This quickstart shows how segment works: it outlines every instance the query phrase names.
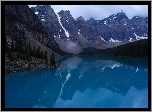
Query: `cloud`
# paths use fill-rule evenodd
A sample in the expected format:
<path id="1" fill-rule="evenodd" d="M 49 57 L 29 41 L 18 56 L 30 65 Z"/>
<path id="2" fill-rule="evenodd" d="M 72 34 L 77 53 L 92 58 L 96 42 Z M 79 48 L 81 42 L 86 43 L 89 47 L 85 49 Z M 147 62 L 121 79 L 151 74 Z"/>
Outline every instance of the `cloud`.
<path id="1" fill-rule="evenodd" d="M 62 10 L 69 10 L 75 20 L 77 18 L 80 16 L 84 17 L 85 20 L 87 20 L 91 18 L 94 18 L 96 20 L 100 20 L 109 16 L 112 14 L 115 14 L 120 11 L 123 10 L 123 12 L 127 15 L 129 19 L 134 18 L 132 17 L 137 16 L 148 17 L 148 5 L 51 5 L 51 6 L 54 10 L 57 13 Z M 35 5 L 30 5 L 30 7 L 33 6 Z"/>
<path id="2" fill-rule="evenodd" d="M 76 45 L 77 44 L 73 42 L 69 42 L 67 45 L 67 47 L 70 51 L 71 50 L 75 49 Z"/>
<path id="3" fill-rule="evenodd" d="M 72 15 L 75 19 L 80 16 L 84 17 L 85 20 L 87 20 L 91 18 L 93 18 L 97 20 L 99 20 L 107 17 L 111 15 L 111 14 L 115 14 L 120 11 L 123 10 L 123 11 L 128 17 L 130 19 L 135 16 L 140 16 L 144 17 L 146 16 L 147 18 L 148 14 L 148 5 L 51 5 L 51 6 L 54 10 L 55 12 L 59 12 L 61 10 L 68 10 L 70 11 Z"/>

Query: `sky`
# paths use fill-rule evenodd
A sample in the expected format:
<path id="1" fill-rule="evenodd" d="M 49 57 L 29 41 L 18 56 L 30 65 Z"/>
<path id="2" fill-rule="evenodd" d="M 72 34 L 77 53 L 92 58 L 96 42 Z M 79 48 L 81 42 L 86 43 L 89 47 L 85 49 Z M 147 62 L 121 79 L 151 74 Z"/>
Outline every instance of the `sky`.
<path id="1" fill-rule="evenodd" d="M 54 10 L 57 13 L 62 10 L 69 10 L 73 17 L 75 19 L 81 16 L 86 20 L 91 19 L 89 18 L 94 18 L 96 20 L 100 20 L 105 18 L 111 15 L 111 14 L 115 14 L 121 11 L 121 10 L 126 14 L 129 19 L 134 18 L 132 17 L 137 16 L 148 17 L 148 5 L 51 5 L 51 6 Z"/>

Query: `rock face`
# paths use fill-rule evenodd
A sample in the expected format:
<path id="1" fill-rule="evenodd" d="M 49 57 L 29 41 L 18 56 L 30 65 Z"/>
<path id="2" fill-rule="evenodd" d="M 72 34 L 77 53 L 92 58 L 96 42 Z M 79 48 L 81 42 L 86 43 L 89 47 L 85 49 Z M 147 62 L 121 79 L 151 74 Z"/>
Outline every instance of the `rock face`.
<path id="1" fill-rule="evenodd" d="M 64 51 L 72 53 L 77 54 L 83 50 L 83 48 L 90 47 L 100 48 L 101 49 L 108 48 L 124 44 L 128 42 L 136 41 L 137 40 L 141 39 L 148 38 L 148 18 L 135 16 L 131 19 L 129 19 L 123 11 L 121 11 L 116 14 L 111 15 L 108 17 L 101 20 L 95 20 L 92 18 L 86 21 L 84 20 L 83 15 L 79 17 L 75 20 L 71 15 L 69 10 L 64 11 L 62 10 L 56 14 L 50 5 L 39 5 L 35 7 L 31 7 L 32 10 L 36 13 L 48 34 L 52 37 L 52 40 L 55 40 L 58 44 L 60 48 Z M 75 44 L 75 46 L 72 50 L 69 50 L 67 46 L 68 42 L 69 41 Z M 73 49 L 76 49 L 75 52 Z M 64 48 L 62 47 L 65 46 Z"/>
<path id="2" fill-rule="evenodd" d="M 62 39 L 67 38 L 65 34 L 63 29 L 62 28 L 59 23 L 58 18 L 53 9 L 48 5 L 42 5 L 44 6 L 38 5 L 37 7 L 33 7 L 31 8 L 35 13 L 41 21 L 44 27 L 47 32 L 52 38 L 60 35 L 60 36 Z"/>
<path id="3" fill-rule="evenodd" d="M 140 17 L 136 16 L 131 19 L 129 19 L 123 11 L 122 11 L 115 14 L 109 16 L 109 17 L 102 20 L 88 20 L 88 23 L 95 29 L 97 29 L 98 34 L 107 41 L 111 39 L 121 41 L 129 41 L 131 37 L 134 40 L 138 40 L 137 37 L 137 36 L 142 37 L 148 37 L 148 18 Z"/>
<path id="4" fill-rule="evenodd" d="M 8 33 L 11 29 L 15 29 L 15 31 L 11 33 L 18 33 L 20 29 L 23 29 L 24 32 L 28 32 L 29 34 L 32 33 L 31 35 L 33 34 L 34 36 L 33 37 L 38 40 L 42 42 L 43 43 L 45 43 L 44 40 L 47 40 L 48 36 L 44 28 L 43 27 L 43 26 L 37 17 L 32 10 L 27 7 L 29 6 L 21 5 L 23 6 L 13 5 L 7 5 L 5 8 L 5 15 L 6 13 L 5 18 L 6 18 L 5 22 L 6 26 L 5 29 Z M 45 38 L 47 39 L 44 39 Z"/>
<path id="5" fill-rule="evenodd" d="M 50 36 L 49 35 L 46 31 L 44 27 L 39 19 L 35 14 L 28 6 L 24 5 L 6 5 L 5 8 L 5 32 L 7 40 L 10 44 L 13 38 L 18 36 L 18 34 L 22 34 L 24 36 L 21 36 L 23 41 L 32 45 L 32 47 L 35 46 L 37 48 L 39 45 L 41 51 L 45 52 L 46 49 L 48 53 L 48 57 L 52 51 L 52 50 L 46 46 L 49 44 L 53 45 L 53 41 L 48 41 L 50 40 Z M 58 57 L 60 57 L 60 55 L 56 53 L 55 55 Z"/>
<path id="6" fill-rule="evenodd" d="M 62 57 L 60 53 L 65 53 L 63 52 L 59 52 L 62 51 L 58 48 L 55 47 L 58 45 L 54 38 L 51 34 L 51 32 L 47 32 L 47 28 L 42 25 L 43 24 L 38 17 L 28 6 L 24 5 L 6 5 L 5 8 L 5 37 L 9 47 L 11 48 L 11 55 L 15 55 L 13 54 L 17 51 L 12 50 L 13 49 L 13 45 L 14 43 L 16 47 L 17 39 L 21 39 L 24 44 L 24 45 L 21 46 L 24 50 L 27 49 L 27 44 L 29 44 L 30 42 L 31 47 L 36 48 L 40 47 L 40 52 L 44 52 L 41 54 L 44 54 L 46 50 L 47 51 L 48 59 L 49 59 L 52 52 L 55 52 L 55 59 L 57 60 Z M 47 64 L 45 60 L 32 57 L 31 61 L 30 61 L 27 59 L 20 59 L 16 58 L 12 60 L 10 60 L 10 57 L 5 54 L 5 73 L 9 73 L 12 72 L 29 70 L 33 69 L 37 69 L 48 68 L 49 66 L 49 62 L 48 60 Z M 53 14 L 51 11 L 51 10 L 49 10 L 50 12 L 48 13 Z M 50 24 L 48 25 L 53 25 L 54 23 Z M 59 27 L 59 23 L 57 21 L 58 25 Z M 52 28 L 54 29 L 58 28 L 57 26 L 56 28 Z M 52 32 L 56 32 L 52 30 Z M 47 7 L 48 6 L 44 7 L 47 8 Z M 50 16 L 53 17 L 53 16 L 54 15 Z M 18 51 L 19 53 L 21 52 L 19 51 Z M 49 15 L 48 18 L 50 17 Z"/>
<path id="7" fill-rule="evenodd" d="M 84 48 L 91 47 L 102 49 L 109 48 L 121 45 L 126 43 L 135 41 L 141 39 L 148 38 L 148 18 L 136 16 L 131 19 L 130 20 L 122 10 L 116 14 L 111 15 L 108 17 L 101 20 L 95 20 L 92 18 L 86 21 L 84 20 L 83 15 L 75 19 L 71 15 L 69 10 L 65 11 L 62 10 L 56 14 L 50 5 L 38 5 L 34 7 L 29 8 L 28 6 L 24 5 L 7 5 L 5 8 L 5 16 L 6 18 L 5 23 L 6 27 L 5 28 L 6 36 L 11 42 L 12 37 L 17 35 L 20 31 L 25 35 L 23 40 L 30 42 L 38 47 L 39 44 L 43 46 L 42 51 L 48 50 L 50 53 L 52 50 L 61 55 L 66 52 L 68 53 L 79 54 Z"/>

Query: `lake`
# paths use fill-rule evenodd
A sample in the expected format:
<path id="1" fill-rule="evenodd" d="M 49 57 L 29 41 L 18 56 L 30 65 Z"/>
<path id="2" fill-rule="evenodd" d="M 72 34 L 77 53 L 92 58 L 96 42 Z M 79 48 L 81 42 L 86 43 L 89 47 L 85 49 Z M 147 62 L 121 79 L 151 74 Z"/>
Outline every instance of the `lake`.
<path id="1" fill-rule="evenodd" d="M 140 58 L 134 59 L 136 58 L 117 58 L 106 56 L 74 56 L 72 57 L 66 57 L 58 61 L 61 64 L 59 68 L 53 69 L 49 69 L 37 70 L 7 74 L 5 77 L 5 107 L 8 108 L 148 108 L 148 60 Z"/>

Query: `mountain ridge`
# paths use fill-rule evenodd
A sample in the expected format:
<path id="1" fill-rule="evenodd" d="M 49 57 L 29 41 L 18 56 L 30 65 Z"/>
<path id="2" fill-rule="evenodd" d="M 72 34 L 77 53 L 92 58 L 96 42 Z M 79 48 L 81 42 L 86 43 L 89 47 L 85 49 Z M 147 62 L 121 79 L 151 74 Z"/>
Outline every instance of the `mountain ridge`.
<path id="1" fill-rule="evenodd" d="M 62 50 L 71 53 L 75 54 L 79 54 L 84 48 L 83 44 L 88 43 L 86 47 L 93 47 L 102 49 L 114 47 L 127 43 L 142 39 L 144 39 L 148 38 L 148 18 L 145 18 L 136 16 L 131 19 L 129 19 L 123 11 L 121 11 L 115 14 L 113 14 L 101 20 L 95 20 L 91 17 L 90 19 L 85 21 L 83 17 L 83 15 L 75 19 L 72 16 L 69 10 L 64 11 L 64 10 L 59 11 L 61 12 L 55 13 L 52 7 L 48 5 L 47 6 L 48 9 L 45 9 L 46 5 L 41 6 L 31 7 L 31 9 L 35 12 L 37 12 L 37 15 L 43 24 L 44 26 L 48 28 L 48 31 L 53 31 L 50 35 L 50 36 L 56 38 L 56 37 L 60 39 L 55 39 L 55 40 L 59 40 L 57 42 Z M 67 41 L 70 41 L 76 44 L 73 50 L 77 48 L 76 52 L 68 50 L 67 45 Z M 62 46 L 63 44 L 65 47 L 65 49 L 62 49 Z M 85 42 L 81 41 L 81 39 L 85 40 Z M 49 10 L 53 10 L 49 12 Z M 80 40 L 80 36 L 82 37 Z M 64 42 L 60 42 L 60 41 L 62 41 Z M 50 25 L 47 24 L 49 23 Z"/>

